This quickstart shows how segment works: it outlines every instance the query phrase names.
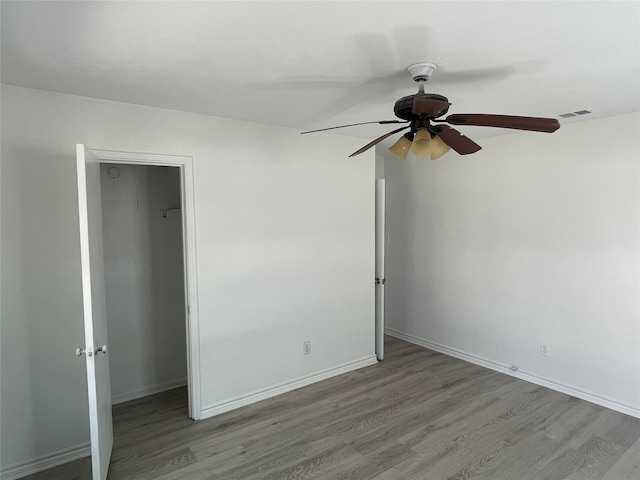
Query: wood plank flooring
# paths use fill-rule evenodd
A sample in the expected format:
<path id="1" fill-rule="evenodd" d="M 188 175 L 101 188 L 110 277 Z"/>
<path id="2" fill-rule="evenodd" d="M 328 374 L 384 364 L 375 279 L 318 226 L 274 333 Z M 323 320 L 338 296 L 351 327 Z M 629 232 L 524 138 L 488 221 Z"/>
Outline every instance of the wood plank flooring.
<path id="1" fill-rule="evenodd" d="M 327 380 L 198 423 L 187 419 L 186 389 L 178 389 L 114 406 L 114 449 L 108 480 L 292 479 L 467 480 L 599 480 L 640 480 L 640 420 L 554 391 L 392 338 L 387 336 L 384 362 Z M 28 477 L 32 480 L 90 480 L 90 464 L 87 458 Z"/>

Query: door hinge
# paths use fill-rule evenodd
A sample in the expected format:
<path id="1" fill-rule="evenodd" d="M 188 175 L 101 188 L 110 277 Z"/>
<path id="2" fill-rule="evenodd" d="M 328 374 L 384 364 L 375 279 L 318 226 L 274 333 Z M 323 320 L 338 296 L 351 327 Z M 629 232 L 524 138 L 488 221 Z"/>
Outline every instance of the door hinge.
<path id="1" fill-rule="evenodd" d="M 375 279 L 375 283 L 376 285 L 380 284 L 384 285 L 386 280 L 385 278 L 379 279 L 381 278 L 376 277 Z"/>

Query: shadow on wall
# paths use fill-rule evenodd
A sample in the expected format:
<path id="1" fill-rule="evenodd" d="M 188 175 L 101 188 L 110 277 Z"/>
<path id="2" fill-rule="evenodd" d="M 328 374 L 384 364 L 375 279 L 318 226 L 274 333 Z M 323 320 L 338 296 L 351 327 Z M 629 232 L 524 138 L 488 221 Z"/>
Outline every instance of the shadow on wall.
<path id="1" fill-rule="evenodd" d="M 52 143 L 16 137 L 3 139 L 2 191 L 2 413 L 2 464 L 8 467 L 27 452 L 32 459 L 51 451 L 52 445 L 63 443 L 69 445 L 86 444 L 89 439 L 85 360 L 75 357 L 75 348 L 84 344 L 80 274 L 77 195 L 74 145 L 63 146 Z"/>

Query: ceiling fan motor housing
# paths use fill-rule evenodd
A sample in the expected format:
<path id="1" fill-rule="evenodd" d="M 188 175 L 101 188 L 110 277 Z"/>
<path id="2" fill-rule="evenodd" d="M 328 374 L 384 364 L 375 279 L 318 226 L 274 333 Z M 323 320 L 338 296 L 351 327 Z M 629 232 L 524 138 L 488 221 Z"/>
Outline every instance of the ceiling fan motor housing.
<path id="1" fill-rule="evenodd" d="M 444 102 L 448 102 L 447 98 L 441 95 L 428 93 L 430 94 L 416 94 L 403 97 L 396 101 L 394 107 L 394 114 L 399 118 L 404 120 L 411 121 L 419 118 L 423 115 L 416 115 L 411 111 L 413 110 L 414 98 L 416 95 L 420 95 L 430 99 L 436 100 Z M 439 113 L 438 117 L 447 113 L 449 108 L 446 108 Z"/>

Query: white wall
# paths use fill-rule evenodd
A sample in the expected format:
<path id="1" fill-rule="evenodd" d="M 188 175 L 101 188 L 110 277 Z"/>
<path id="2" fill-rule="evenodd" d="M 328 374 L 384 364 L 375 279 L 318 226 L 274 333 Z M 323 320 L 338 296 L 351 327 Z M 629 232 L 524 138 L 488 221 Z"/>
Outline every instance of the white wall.
<path id="1" fill-rule="evenodd" d="M 182 225 L 178 209 L 164 219 L 160 210 L 181 207 L 180 169 L 175 167 L 103 164 L 101 170 L 102 213 L 104 241 L 106 299 L 108 322 L 112 402 L 118 403 L 186 384 L 187 376 L 185 298 L 183 266 Z M 110 169 L 117 169 L 119 176 L 114 179 L 107 174 Z"/>
<path id="2" fill-rule="evenodd" d="M 464 158 L 452 152 L 436 162 L 427 160 L 386 161 L 388 231 L 390 235 L 387 257 L 387 325 L 394 334 L 501 370 L 516 364 L 522 377 L 547 384 L 634 415 L 640 415 L 640 301 L 639 114 L 633 114 L 567 125 L 554 134 L 518 133 L 480 140 L 484 150 Z M 548 345 L 549 357 L 540 356 L 540 343 Z"/>
<path id="3" fill-rule="evenodd" d="M 201 404 L 209 412 L 243 398 L 293 384 L 298 380 L 374 363 L 374 151 L 347 160 L 347 154 L 361 146 L 362 140 L 336 135 L 301 136 L 297 130 L 14 87 L 2 86 L 2 433 L 2 469 L 31 465 L 57 451 L 86 445 L 88 434 L 84 361 L 75 358 L 74 349 L 83 342 L 74 155 L 76 142 L 97 149 L 192 156 L 195 179 L 196 236 L 200 334 Z M 302 356 L 302 342 L 311 340 L 313 354 Z"/>

